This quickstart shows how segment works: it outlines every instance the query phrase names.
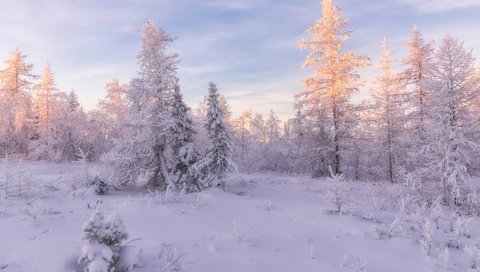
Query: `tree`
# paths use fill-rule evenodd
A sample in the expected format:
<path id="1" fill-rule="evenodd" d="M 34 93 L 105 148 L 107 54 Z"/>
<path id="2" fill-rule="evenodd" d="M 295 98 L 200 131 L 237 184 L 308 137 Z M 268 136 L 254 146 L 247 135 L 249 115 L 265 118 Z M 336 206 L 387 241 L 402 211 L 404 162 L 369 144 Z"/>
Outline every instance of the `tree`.
<path id="1" fill-rule="evenodd" d="M 480 78 L 474 65 L 475 61 L 471 53 L 465 50 L 462 43 L 450 35 L 446 35 L 437 53 L 433 67 L 430 88 L 434 90 L 432 95 L 431 110 L 432 125 L 430 129 L 431 141 L 427 146 L 428 154 L 427 167 L 421 171 L 423 177 L 432 181 L 440 181 L 444 202 L 451 204 L 473 206 L 477 209 L 479 204 L 474 189 L 470 183 L 470 176 L 467 169 L 471 155 L 475 152 L 474 143 L 466 137 L 466 133 L 470 127 L 476 126 L 475 119 L 472 115 L 472 106 L 480 92 Z"/>
<path id="2" fill-rule="evenodd" d="M 341 156 L 344 140 L 348 127 L 347 123 L 349 98 L 358 88 L 358 82 L 359 76 L 355 70 L 364 67 L 368 64 L 368 57 L 359 56 L 352 52 L 343 52 L 342 47 L 348 40 L 351 32 L 343 30 L 349 21 L 340 17 L 342 10 L 335 6 L 332 0 L 323 0 L 322 16 L 315 25 L 307 30 L 313 37 L 309 40 L 300 40 L 300 48 L 310 48 L 311 52 L 308 55 L 303 67 L 312 69 L 313 75 L 304 81 L 305 89 L 300 95 L 305 101 L 305 114 L 321 116 L 329 124 L 319 130 L 325 131 L 333 141 L 333 150 L 329 150 L 333 155 L 332 161 L 335 174 L 342 174 L 342 161 Z"/>
<path id="3" fill-rule="evenodd" d="M 196 180 L 190 180 L 196 177 L 189 177 L 187 172 L 198 159 L 198 155 L 193 142 L 193 136 L 195 132 L 192 121 L 189 115 L 190 108 L 183 102 L 183 98 L 178 83 L 174 88 L 173 99 L 173 103 L 171 107 L 171 114 L 174 124 L 171 129 L 171 133 L 172 141 L 171 145 L 174 156 L 174 162 L 172 168 L 174 175 L 178 175 L 177 182 L 177 187 L 183 186 L 185 184 L 178 184 L 178 183 L 183 182 L 197 186 Z M 189 190 L 193 190 L 192 188 L 188 188 Z"/>
<path id="4" fill-rule="evenodd" d="M 69 93 L 61 92 L 57 94 L 59 104 L 58 123 L 61 127 L 59 131 L 58 155 L 56 159 L 57 161 L 61 161 L 65 160 L 70 161 L 81 159 L 77 155 L 80 149 L 88 154 L 89 159 L 93 159 L 94 155 L 87 136 L 90 133 L 88 116 L 80 105 L 76 94 L 73 90 Z"/>
<path id="5" fill-rule="evenodd" d="M 266 133 L 268 141 L 267 140 L 266 151 L 264 154 L 266 163 L 266 170 L 271 171 L 287 171 L 287 164 L 285 156 L 287 149 L 285 143 L 282 138 L 281 132 L 281 123 L 282 123 L 273 110 L 270 110 L 268 117 L 265 123 Z"/>
<path id="6" fill-rule="evenodd" d="M 81 238 L 84 243 L 81 255 L 78 260 L 78 264 L 84 264 L 84 272 L 99 272 L 124 271 L 120 264 L 120 254 L 122 247 L 122 242 L 129 237 L 125 230 L 125 226 L 121 218 L 115 214 L 110 215 L 106 221 L 103 214 L 97 207 L 96 212 L 92 214 L 83 227 L 83 233 Z"/>
<path id="7" fill-rule="evenodd" d="M 215 186 L 223 186 L 225 178 L 229 170 L 233 167 L 233 163 L 231 160 L 231 136 L 224 119 L 226 115 L 223 108 L 219 104 L 219 96 L 217 86 L 211 82 L 209 84 L 209 93 L 207 101 L 208 108 L 206 116 L 205 125 L 211 145 L 207 150 L 205 157 L 202 162 L 206 163 L 208 175 L 204 182 L 206 187 Z"/>
<path id="8" fill-rule="evenodd" d="M 375 99 L 376 109 L 374 118 L 376 119 L 378 128 L 377 134 L 378 140 L 378 153 L 381 158 L 379 161 L 384 166 L 385 176 L 389 182 L 393 183 L 397 180 L 399 157 L 401 152 L 400 143 L 400 137 L 403 130 L 403 116 L 401 87 L 399 77 L 394 74 L 392 70 L 392 54 L 385 39 L 382 44 L 383 50 L 382 59 L 380 65 L 382 73 L 376 80 L 378 87 L 372 94 Z"/>
<path id="9" fill-rule="evenodd" d="M 128 88 L 128 84 L 119 82 L 118 79 L 113 79 L 111 82 L 107 83 L 105 88 L 107 94 L 105 99 L 101 100 L 98 105 L 98 109 L 104 116 L 106 126 L 105 131 L 107 139 L 111 140 L 112 139 L 119 138 L 123 135 L 122 130 L 122 125 L 126 122 L 127 118 L 127 107 L 124 95 L 125 92 Z"/>
<path id="10" fill-rule="evenodd" d="M 4 146 L 3 153 L 11 152 L 18 153 L 26 153 L 28 146 L 28 141 L 31 136 L 31 123 L 32 119 L 31 104 L 31 96 L 30 91 L 34 81 L 38 76 L 32 73 L 33 65 L 26 63 L 26 56 L 17 48 L 11 55 L 9 59 L 5 62 L 6 67 L 0 71 L 0 101 L 2 101 L 2 110 L 5 114 L 0 125 L 0 138 L 5 140 L 0 146 Z"/>
<path id="11" fill-rule="evenodd" d="M 407 43 L 409 50 L 409 55 L 403 62 L 406 68 L 402 75 L 402 80 L 405 87 L 405 94 L 408 104 L 406 129 L 408 130 L 405 141 L 406 145 L 410 154 L 408 159 L 409 165 L 405 165 L 411 170 L 420 167 L 424 167 L 425 160 L 425 156 L 423 147 L 428 144 L 429 138 L 428 128 L 430 120 L 430 107 L 432 91 L 428 85 L 431 75 L 433 60 L 433 42 L 426 43 L 421 33 L 415 25 L 412 31 L 411 37 Z"/>
<path id="12" fill-rule="evenodd" d="M 251 170 L 254 164 L 254 163 L 250 156 L 251 146 L 250 146 L 252 138 L 251 131 L 252 114 L 252 110 L 245 110 L 233 123 L 233 140 L 237 148 L 234 151 L 234 155 L 237 163 L 245 170 Z"/>
<path id="13" fill-rule="evenodd" d="M 139 62 L 139 70 L 136 77 L 131 80 L 126 95 L 129 107 L 129 125 L 132 135 L 128 138 L 119 140 L 108 157 L 115 170 L 115 180 L 121 184 L 133 183 L 143 179 L 147 185 L 167 187 L 173 190 L 177 189 L 174 181 L 170 175 L 165 156 L 170 132 L 175 125 L 169 110 L 172 102 L 174 90 L 178 83 L 177 72 L 178 54 L 167 54 L 168 47 L 173 40 L 163 29 L 156 27 L 153 21 L 149 20 L 143 27 L 141 31 L 142 41 L 142 48 L 138 56 Z"/>
<path id="14" fill-rule="evenodd" d="M 280 120 L 273 110 L 270 110 L 268 118 L 266 121 L 266 124 L 268 142 L 271 143 L 278 142 L 281 136 L 280 134 L 281 126 L 280 128 L 281 122 Z"/>
<path id="15" fill-rule="evenodd" d="M 407 44 L 409 48 L 409 55 L 403 62 L 407 67 L 403 74 L 403 78 L 404 84 L 408 87 L 407 92 L 410 99 L 411 107 L 409 117 L 412 123 L 413 130 L 411 134 L 416 135 L 417 139 L 415 139 L 420 145 L 424 144 L 426 139 L 426 130 L 425 126 L 428 118 L 428 108 L 429 92 L 427 82 L 432 66 L 433 42 L 425 43 L 421 33 L 415 25 L 412 31 L 412 35 Z"/>
<path id="16" fill-rule="evenodd" d="M 60 112 L 56 86 L 53 72 L 49 63 L 47 63 L 41 78 L 41 82 L 37 87 L 36 95 L 34 100 L 35 112 L 37 120 L 35 130 L 38 137 L 29 143 L 31 157 L 37 159 L 55 160 L 57 156 L 56 146 L 59 139 L 59 132 L 62 128 L 63 124 L 59 124 L 58 119 Z"/>

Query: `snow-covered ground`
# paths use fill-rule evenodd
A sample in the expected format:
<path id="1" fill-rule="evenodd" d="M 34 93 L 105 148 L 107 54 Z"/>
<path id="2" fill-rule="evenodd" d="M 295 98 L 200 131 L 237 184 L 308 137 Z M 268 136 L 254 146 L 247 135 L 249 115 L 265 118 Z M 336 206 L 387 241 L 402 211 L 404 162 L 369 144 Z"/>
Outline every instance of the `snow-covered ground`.
<path id="1" fill-rule="evenodd" d="M 20 173 L 24 182 L 19 189 L 12 175 L 10 179 L 9 197 L 5 199 L 4 186 L 0 194 L 0 271 L 44 272 L 80 271 L 77 262 L 82 244 L 80 240 L 83 224 L 98 206 L 107 215 L 115 211 L 123 218 L 132 245 L 143 252 L 143 265 L 134 271 L 161 271 L 168 260 L 161 252 L 173 248 L 173 256 L 180 256 L 184 271 L 435 271 L 469 271 L 470 262 L 463 249 L 468 245 L 474 245 L 478 240 L 479 219 L 468 221 L 464 230 L 457 226 L 450 231 L 450 221 L 455 222 L 446 211 L 437 212 L 438 216 L 423 210 L 414 213 L 408 198 L 395 199 L 395 189 L 384 184 L 366 183 L 346 183 L 338 186 L 331 181 L 263 175 L 232 174 L 228 181 L 225 192 L 215 189 L 196 194 L 179 195 L 151 192 L 139 188 L 122 191 L 109 191 L 107 195 L 99 196 L 81 187 L 85 178 L 85 166 L 80 164 L 53 164 L 30 162 L 18 167 L 11 163 L 0 172 L 0 183 L 5 180 L 5 171 Z M 418 241 L 426 240 L 422 225 L 427 221 L 432 224 L 431 251 L 427 254 Z M 101 165 L 87 165 L 89 175 L 93 176 Z M 457 237 L 458 245 L 447 246 L 450 237 Z M 438 218 L 439 230 L 433 220 L 420 221 L 422 218 Z M 337 213 L 336 199 L 342 211 Z M 397 212 L 403 207 L 404 213 Z"/>

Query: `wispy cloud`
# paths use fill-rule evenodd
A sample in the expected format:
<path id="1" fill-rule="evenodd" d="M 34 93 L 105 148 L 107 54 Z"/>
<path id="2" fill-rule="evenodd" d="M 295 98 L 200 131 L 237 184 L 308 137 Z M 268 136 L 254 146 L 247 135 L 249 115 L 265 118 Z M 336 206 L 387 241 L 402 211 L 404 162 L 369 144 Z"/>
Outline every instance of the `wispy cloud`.
<path id="1" fill-rule="evenodd" d="M 480 7 L 480 1 L 476 0 L 398 0 L 402 3 L 408 4 L 413 7 L 418 11 L 422 13 L 428 13 L 443 12 L 452 10 L 463 9 L 471 7 Z"/>
<path id="2" fill-rule="evenodd" d="M 256 0 L 238 0 L 234 1 L 214 0 L 210 0 L 208 1 L 204 1 L 210 6 L 219 8 L 227 10 L 249 10 L 253 8 L 257 7 L 263 3 L 261 2 L 265 2 L 261 0 L 254 1 Z"/>

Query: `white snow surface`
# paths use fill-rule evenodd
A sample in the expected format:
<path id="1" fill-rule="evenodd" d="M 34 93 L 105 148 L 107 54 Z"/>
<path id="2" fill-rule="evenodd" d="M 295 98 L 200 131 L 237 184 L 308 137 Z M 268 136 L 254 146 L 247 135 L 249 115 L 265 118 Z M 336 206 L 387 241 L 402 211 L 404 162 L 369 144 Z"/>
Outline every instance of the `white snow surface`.
<path id="1" fill-rule="evenodd" d="M 29 173 L 29 193 L 6 198 L 0 191 L 0 271 L 25 272 L 81 271 L 81 267 L 76 262 L 81 253 L 82 243 L 80 239 L 83 224 L 99 204 L 106 215 L 116 211 L 123 219 L 131 242 L 128 246 L 136 248 L 135 252 L 143 252 L 141 267 L 134 268 L 133 271 L 270 271 L 274 272 L 293 271 L 469 271 L 469 263 L 461 245 L 474 245 L 478 240 L 478 234 L 472 232 L 472 237 L 461 241 L 460 249 L 449 248 L 450 259 L 447 263 L 440 257 L 444 251 L 443 243 L 449 233 L 435 229 L 432 250 L 429 256 L 424 255 L 418 241 L 418 232 L 406 224 L 403 230 L 393 231 L 391 237 L 378 238 L 378 230 L 387 230 L 397 214 L 383 203 L 388 191 L 385 184 L 351 182 L 343 185 L 344 206 L 341 214 L 329 212 L 332 208 L 327 197 L 330 188 L 337 186 L 330 181 L 296 177 L 284 177 L 260 174 L 233 174 L 228 178 L 225 191 L 213 189 L 199 193 L 184 195 L 160 192 L 149 192 L 142 188 L 129 188 L 122 191 L 109 191 L 107 195 L 98 196 L 90 189 L 82 188 L 85 166 L 73 163 L 63 164 L 52 164 L 41 162 L 22 162 Z M 89 176 L 94 175 L 102 166 L 90 163 L 87 167 Z M 479 221 L 476 217 L 467 227 L 471 230 L 479 229 Z M 181 261 L 181 266 L 165 264 L 172 258 Z"/>

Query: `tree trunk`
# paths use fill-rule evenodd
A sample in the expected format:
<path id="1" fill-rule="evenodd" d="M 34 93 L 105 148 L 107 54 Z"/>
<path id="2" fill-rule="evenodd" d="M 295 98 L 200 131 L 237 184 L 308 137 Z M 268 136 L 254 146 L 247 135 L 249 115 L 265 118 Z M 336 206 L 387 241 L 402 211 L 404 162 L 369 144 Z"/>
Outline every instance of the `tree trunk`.
<path id="1" fill-rule="evenodd" d="M 334 138 L 335 151 L 334 158 L 334 165 L 335 173 L 336 175 L 340 175 L 342 174 L 341 167 L 341 162 L 339 136 L 339 128 L 338 111 L 336 103 L 334 102 L 333 108 Z"/>

